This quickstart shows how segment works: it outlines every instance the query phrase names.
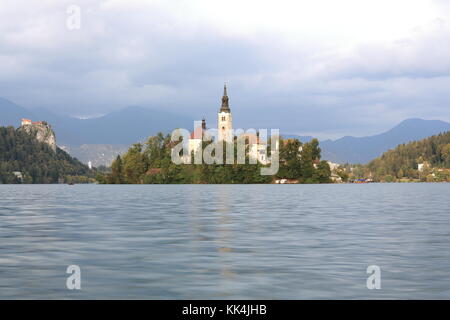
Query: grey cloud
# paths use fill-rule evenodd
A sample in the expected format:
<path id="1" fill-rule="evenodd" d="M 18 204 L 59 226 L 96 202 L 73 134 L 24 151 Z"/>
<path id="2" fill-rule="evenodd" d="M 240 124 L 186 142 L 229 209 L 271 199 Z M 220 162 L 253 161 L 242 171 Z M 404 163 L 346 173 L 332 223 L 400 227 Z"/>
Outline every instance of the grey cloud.
<path id="1" fill-rule="evenodd" d="M 83 10 L 82 30 L 71 32 L 64 27 L 66 2 L 47 1 L 42 4 L 28 4 L 28 10 L 21 11 L 16 7 L 7 7 L 5 15 L 0 14 L 0 95 L 28 107 L 46 107 L 56 112 L 70 114 L 101 114 L 130 105 L 138 105 L 169 109 L 198 118 L 205 116 L 211 121 L 215 121 L 223 81 L 229 81 L 231 105 L 236 125 L 242 127 L 273 127 L 292 133 L 314 132 L 324 137 L 339 134 L 363 135 L 383 130 L 408 117 L 438 118 L 450 121 L 449 101 L 450 45 L 445 40 L 450 34 L 445 15 L 434 25 L 412 33 L 411 37 L 393 43 L 360 45 L 345 54 L 305 41 L 294 45 L 286 43 L 276 32 L 234 36 L 226 35 L 202 22 L 177 21 L 168 11 L 151 8 L 131 8 L 124 12 L 116 10 L 100 10 L 104 2 L 78 1 Z"/>

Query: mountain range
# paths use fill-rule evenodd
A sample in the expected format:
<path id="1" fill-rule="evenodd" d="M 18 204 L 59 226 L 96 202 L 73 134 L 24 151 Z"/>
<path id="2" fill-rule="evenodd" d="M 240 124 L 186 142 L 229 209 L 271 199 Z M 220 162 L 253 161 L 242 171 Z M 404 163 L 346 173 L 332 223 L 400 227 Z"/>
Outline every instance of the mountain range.
<path id="1" fill-rule="evenodd" d="M 28 118 L 35 121 L 44 120 L 48 122 L 56 133 L 58 146 L 83 162 L 91 161 L 93 166 L 109 165 L 118 154 L 125 152 L 132 143 L 142 142 L 149 136 L 155 135 L 159 132 L 169 133 L 176 128 L 192 128 L 194 120 L 188 117 L 168 112 L 144 107 L 132 106 L 96 118 L 82 119 L 67 116 L 59 115 L 45 109 L 26 109 L 4 98 L 0 98 L 0 126 L 11 126 L 18 127 L 21 123 L 21 118 Z"/>
<path id="2" fill-rule="evenodd" d="M 0 125 L 5 126 L 11 125 L 19 127 L 21 118 L 29 118 L 35 120 L 44 120 L 50 123 L 56 134 L 58 145 L 85 163 L 90 160 L 94 166 L 102 164 L 109 165 L 110 161 L 118 154 L 123 152 L 133 143 L 144 141 L 147 137 L 160 132 L 168 133 L 177 128 L 192 128 L 194 119 L 181 115 L 150 108 L 135 106 L 128 107 L 97 118 L 81 119 L 56 114 L 44 109 L 26 109 L 6 99 L 0 98 Z M 437 120 L 407 119 L 388 131 L 380 134 L 364 137 L 356 137 L 348 136 L 335 140 L 328 140 L 320 141 L 320 146 L 322 150 L 322 158 L 337 163 L 366 163 L 378 157 L 384 152 L 398 145 L 421 139 L 450 130 L 450 123 Z M 282 137 L 295 137 L 304 142 L 309 141 L 312 137 L 287 135 Z"/>
<path id="3" fill-rule="evenodd" d="M 364 164 L 380 156 L 385 152 L 399 145 L 423 139 L 443 132 L 450 131 L 450 123 L 438 120 L 426 120 L 414 118 L 405 120 L 391 129 L 383 133 L 371 136 L 363 137 L 356 137 L 348 136 L 335 140 L 329 140 L 321 141 L 320 145 L 323 151 L 322 155 L 324 159 L 338 163 L 359 163 Z"/>
<path id="4" fill-rule="evenodd" d="M 11 125 L 16 127 L 20 125 L 21 118 L 29 118 L 33 120 L 44 120 L 51 124 L 56 133 L 59 144 L 66 145 L 77 146 L 85 144 L 122 144 L 129 145 L 144 139 L 159 132 L 169 133 L 176 128 L 191 128 L 194 120 L 180 115 L 168 112 L 144 107 L 132 106 L 96 118 L 82 119 L 55 114 L 45 109 L 35 109 L 29 110 L 17 105 L 10 101 L 0 98 L 0 125 L 5 126 Z"/>

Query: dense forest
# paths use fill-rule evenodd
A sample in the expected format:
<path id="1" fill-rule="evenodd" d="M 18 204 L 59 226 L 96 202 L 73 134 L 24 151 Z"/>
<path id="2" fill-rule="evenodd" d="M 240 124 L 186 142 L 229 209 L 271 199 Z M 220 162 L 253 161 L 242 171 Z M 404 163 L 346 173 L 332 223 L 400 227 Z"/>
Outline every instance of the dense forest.
<path id="1" fill-rule="evenodd" d="M 249 164 L 248 152 L 246 156 L 246 164 L 174 164 L 171 159 L 171 152 L 173 145 L 170 135 L 159 134 L 149 138 L 145 144 L 136 143 L 122 156 L 118 156 L 111 166 L 111 174 L 98 174 L 97 179 L 100 183 L 119 184 L 145 184 L 174 183 L 187 184 L 192 183 L 215 184 L 228 184 L 271 183 L 278 179 L 283 178 L 295 183 L 330 183 L 331 172 L 328 163 L 320 160 L 321 152 L 318 141 L 315 139 L 308 143 L 302 144 L 298 139 L 281 140 L 280 147 L 280 167 L 278 173 L 273 176 L 261 175 L 260 170 L 264 165 L 258 164 Z M 226 159 L 226 151 L 222 156 Z M 225 145 L 223 150 L 228 150 Z M 203 147 L 207 147 L 205 141 Z"/>
<path id="2" fill-rule="evenodd" d="M 46 144 L 38 141 L 32 136 L 21 130 L 17 130 L 12 127 L 0 127 L 0 183 L 47 183 L 70 182 L 87 182 L 92 181 L 94 173 L 85 165 L 62 150 L 58 148 L 54 151 Z"/>
<path id="3" fill-rule="evenodd" d="M 376 181 L 388 182 L 399 181 L 426 181 L 431 182 L 450 181 L 450 131 L 448 132 L 439 134 L 422 140 L 400 145 L 394 149 L 386 152 L 380 157 L 372 161 L 367 166 L 354 166 L 352 169 L 354 175 L 358 177 L 369 177 Z"/>

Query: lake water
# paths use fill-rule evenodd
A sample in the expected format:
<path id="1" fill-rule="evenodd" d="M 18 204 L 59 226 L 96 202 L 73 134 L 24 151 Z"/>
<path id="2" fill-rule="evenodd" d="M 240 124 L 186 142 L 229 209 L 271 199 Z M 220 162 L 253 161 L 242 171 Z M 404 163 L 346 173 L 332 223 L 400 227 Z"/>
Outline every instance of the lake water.
<path id="1" fill-rule="evenodd" d="M 55 185 L 0 185 L 0 298 L 65 299 L 141 298 L 146 299 L 295 299 L 450 298 L 450 184 L 368 184 L 364 185 Z M 81 267 L 81 290 L 66 289 L 67 268 L 70 264 Z M 366 285 L 367 269 L 371 264 L 381 267 L 381 289 L 368 290 Z"/>

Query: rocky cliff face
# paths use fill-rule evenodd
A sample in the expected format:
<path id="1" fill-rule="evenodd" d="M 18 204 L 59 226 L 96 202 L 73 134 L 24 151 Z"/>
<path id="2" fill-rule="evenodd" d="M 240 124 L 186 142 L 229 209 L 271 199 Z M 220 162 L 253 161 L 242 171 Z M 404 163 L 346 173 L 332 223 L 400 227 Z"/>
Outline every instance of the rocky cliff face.
<path id="1" fill-rule="evenodd" d="M 23 130 L 29 134 L 35 136 L 38 141 L 45 143 L 49 145 L 53 151 L 56 151 L 56 146 L 57 148 L 55 134 L 51 127 L 48 123 L 44 122 L 42 122 L 37 124 L 35 123 L 21 126 L 20 129 Z"/>

